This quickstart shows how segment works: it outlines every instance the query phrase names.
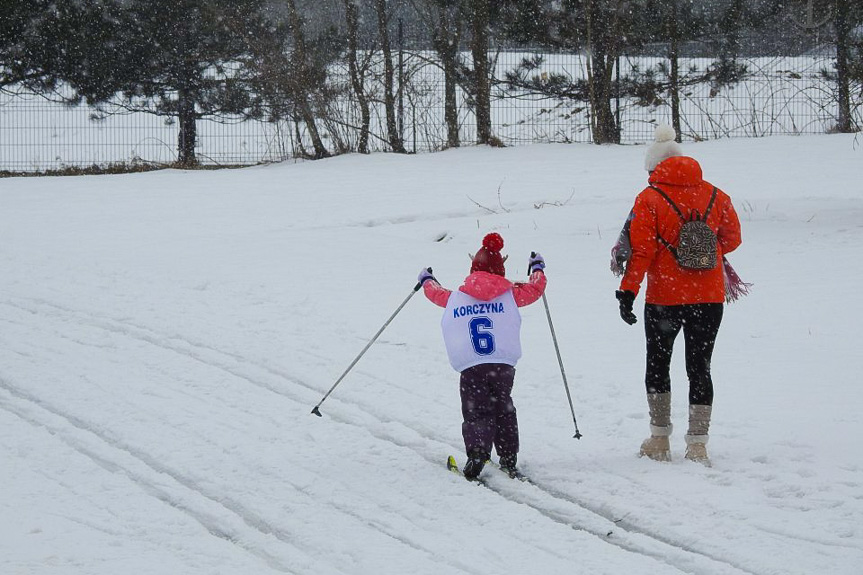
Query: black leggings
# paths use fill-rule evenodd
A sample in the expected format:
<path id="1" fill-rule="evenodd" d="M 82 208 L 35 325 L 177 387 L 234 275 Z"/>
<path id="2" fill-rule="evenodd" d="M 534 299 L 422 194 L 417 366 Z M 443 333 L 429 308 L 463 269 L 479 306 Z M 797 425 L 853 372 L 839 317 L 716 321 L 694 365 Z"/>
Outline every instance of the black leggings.
<path id="1" fill-rule="evenodd" d="M 723 316 L 723 303 L 706 303 L 669 306 L 646 304 L 644 313 L 647 354 L 645 383 L 648 393 L 667 393 L 671 391 L 670 368 L 674 340 L 682 328 L 684 333 L 687 375 L 689 380 L 689 404 L 694 405 L 712 405 L 714 392 L 710 371 L 712 355 L 717 334 Z"/>

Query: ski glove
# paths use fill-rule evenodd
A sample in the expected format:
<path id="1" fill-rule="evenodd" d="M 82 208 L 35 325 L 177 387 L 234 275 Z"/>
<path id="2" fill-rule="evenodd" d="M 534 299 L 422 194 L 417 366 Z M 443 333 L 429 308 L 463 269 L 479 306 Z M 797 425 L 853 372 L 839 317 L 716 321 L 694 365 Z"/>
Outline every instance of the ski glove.
<path id="1" fill-rule="evenodd" d="M 433 281 L 437 281 L 435 277 L 432 274 L 432 267 L 423 268 L 418 277 L 418 283 L 421 287 L 426 281 L 432 280 Z"/>
<path id="2" fill-rule="evenodd" d="M 532 273 L 536 271 L 542 271 L 545 267 L 545 263 L 544 259 L 540 254 L 536 252 L 532 252 L 529 261 L 529 272 Z"/>
<path id="3" fill-rule="evenodd" d="M 633 306 L 635 298 L 636 297 L 634 292 L 627 290 L 618 290 L 614 293 L 619 302 L 619 309 L 621 318 L 628 324 L 633 326 L 638 320 L 633 312 Z"/>

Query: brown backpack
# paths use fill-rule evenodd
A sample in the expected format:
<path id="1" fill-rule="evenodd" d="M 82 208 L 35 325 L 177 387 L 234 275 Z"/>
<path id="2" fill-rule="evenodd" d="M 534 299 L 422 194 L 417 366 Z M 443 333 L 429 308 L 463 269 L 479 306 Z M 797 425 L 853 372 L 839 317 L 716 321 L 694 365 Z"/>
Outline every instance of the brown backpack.
<path id="1" fill-rule="evenodd" d="M 717 238 L 715 233 L 706 223 L 717 194 L 717 188 L 713 187 L 711 198 L 703 217 L 699 214 L 698 210 L 693 210 L 687 219 L 665 192 L 654 186 L 649 187 L 658 192 L 671 206 L 679 216 L 683 222 L 680 232 L 677 247 L 673 246 L 658 234 L 658 239 L 671 251 L 681 268 L 692 270 L 710 270 L 715 268 L 717 263 Z"/>

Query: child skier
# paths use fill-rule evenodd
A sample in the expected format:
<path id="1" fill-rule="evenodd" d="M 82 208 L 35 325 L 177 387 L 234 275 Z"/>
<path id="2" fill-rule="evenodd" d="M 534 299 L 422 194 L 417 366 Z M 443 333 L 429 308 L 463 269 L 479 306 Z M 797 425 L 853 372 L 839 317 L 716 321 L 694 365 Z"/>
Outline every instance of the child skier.
<path id="1" fill-rule="evenodd" d="M 517 308 L 531 304 L 541 297 L 546 287 L 545 262 L 538 252 L 529 259 L 529 283 L 513 283 L 505 279 L 504 257 L 500 255 L 505 242 L 498 233 L 490 233 L 484 237 L 481 248 L 472 258 L 470 273 L 458 291 L 454 292 L 442 287 L 427 268 L 418 277 L 427 298 L 437 305 L 445 308 L 441 324 L 446 348 L 452 367 L 460 373 L 460 392 L 463 418 L 462 431 L 468 460 L 462 472 L 468 480 L 476 479 L 491 455 L 492 445 L 498 454 L 501 468 L 515 476 L 519 441 L 516 410 L 511 397 L 516 363 L 521 356 L 520 335 L 521 317 Z"/>

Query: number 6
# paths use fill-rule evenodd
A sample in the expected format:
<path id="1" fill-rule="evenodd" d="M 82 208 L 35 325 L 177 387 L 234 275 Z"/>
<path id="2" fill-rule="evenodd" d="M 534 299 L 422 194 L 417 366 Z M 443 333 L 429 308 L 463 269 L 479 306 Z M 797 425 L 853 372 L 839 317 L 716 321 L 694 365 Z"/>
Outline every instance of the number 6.
<path id="1" fill-rule="evenodd" d="M 471 342 L 475 352 L 479 355 L 489 355 L 495 352 L 495 343 L 493 334 L 488 331 L 480 331 L 483 330 L 488 330 L 492 328 L 493 324 L 492 320 L 487 317 L 476 317 L 471 320 L 469 324 Z"/>

